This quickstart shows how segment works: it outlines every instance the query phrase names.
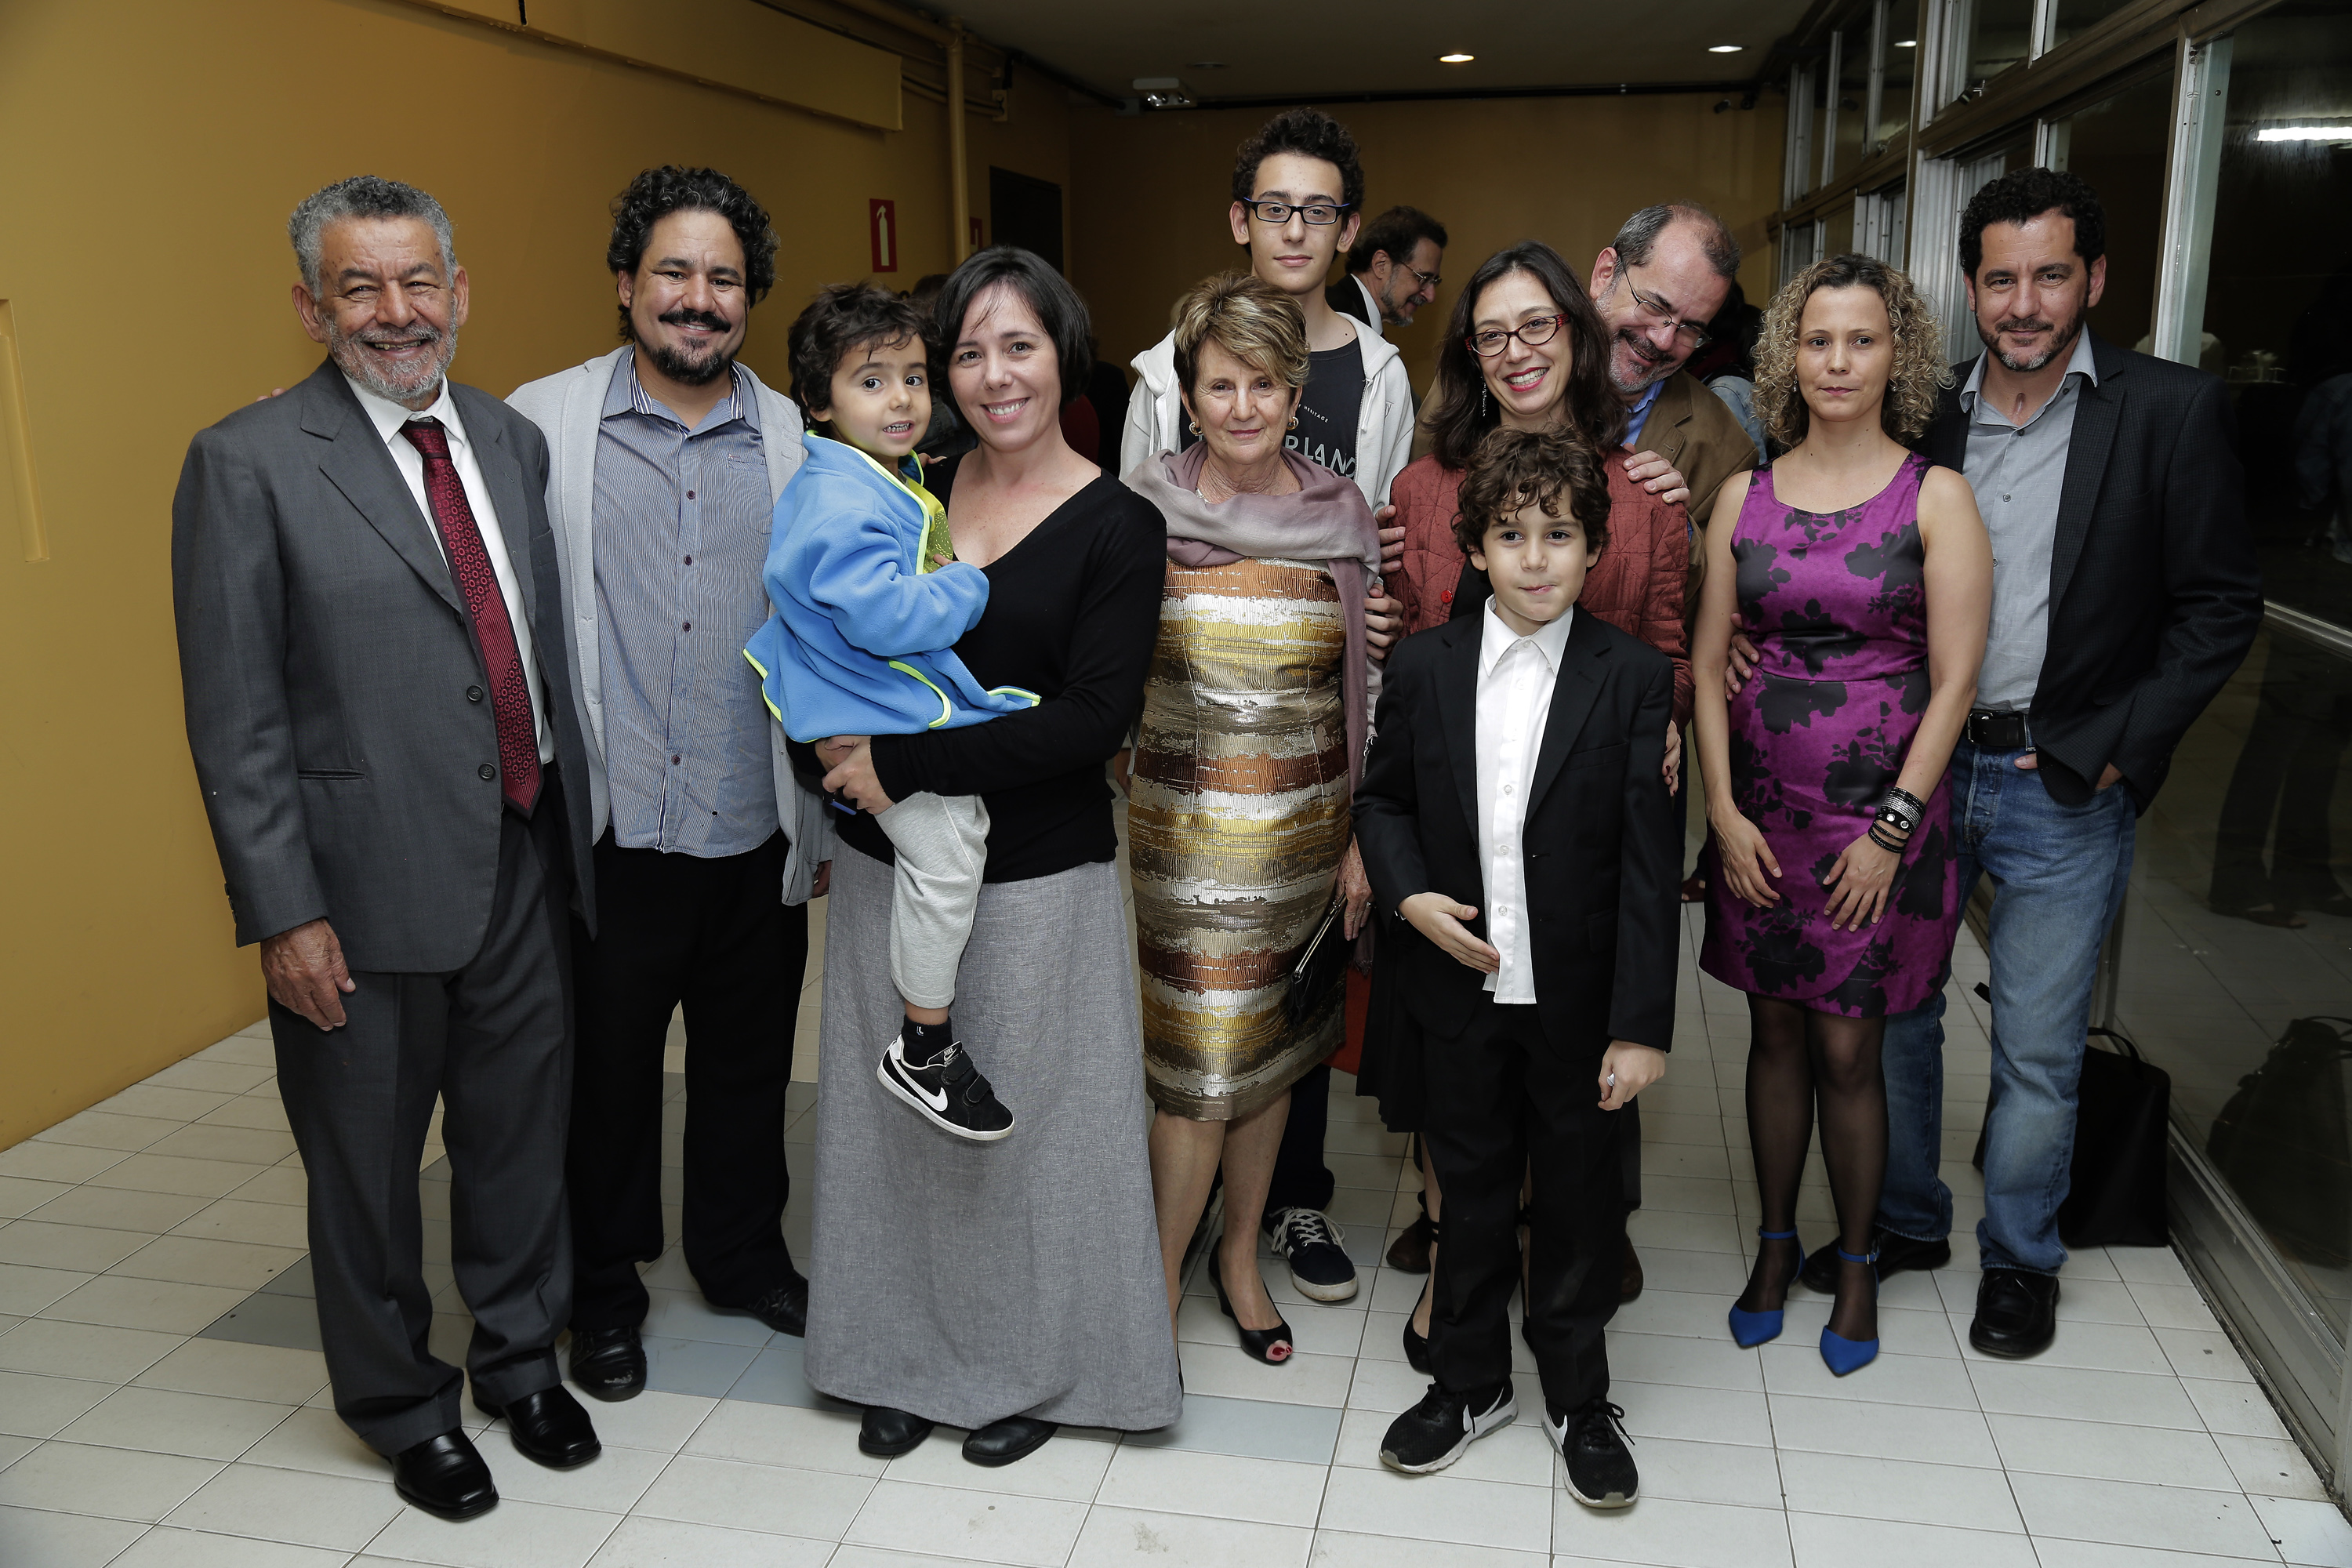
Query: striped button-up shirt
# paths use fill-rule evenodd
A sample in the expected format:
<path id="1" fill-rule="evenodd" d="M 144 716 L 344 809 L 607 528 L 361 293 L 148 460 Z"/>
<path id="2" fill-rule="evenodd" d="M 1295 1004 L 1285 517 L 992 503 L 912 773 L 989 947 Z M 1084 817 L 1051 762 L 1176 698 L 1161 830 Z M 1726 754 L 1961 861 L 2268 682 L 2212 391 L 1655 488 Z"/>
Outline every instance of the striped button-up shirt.
<path id="1" fill-rule="evenodd" d="M 772 519 L 770 483 L 756 401 L 746 372 L 736 366 L 730 393 L 692 429 L 644 390 L 630 353 L 614 375 L 602 413 L 594 468 L 593 520 L 606 762 L 615 843 L 715 858 L 754 849 L 779 830 L 769 725 L 758 679 L 740 651 L 769 614 L 761 575 Z"/>

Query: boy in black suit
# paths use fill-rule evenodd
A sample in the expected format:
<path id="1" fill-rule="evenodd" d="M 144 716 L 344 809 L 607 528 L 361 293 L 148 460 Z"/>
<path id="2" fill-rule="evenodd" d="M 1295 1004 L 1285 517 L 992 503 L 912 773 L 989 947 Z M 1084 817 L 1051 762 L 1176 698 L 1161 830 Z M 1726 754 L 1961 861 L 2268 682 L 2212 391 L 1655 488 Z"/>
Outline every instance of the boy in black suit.
<path id="1" fill-rule="evenodd" d="M 1421 1474 L 1451 1465 L 1474 1439 L 1516 1418 L 1506 1306 L 1521 1279 L 1517 1231 L 1522 1173 L 1532 1173 L 1526 1335 L 1540 1367 L 1548 1433 L 1564 1456 L 1572 1496 L 1596 1509 L 1630 1506 L 1638 1482 L 1610 1392 L 1603 1331 L 1616 1306 L 1625 1224 L 1614 1112 L 1663 1074 L 1675 1004 L 1680 845 L 1661 772 L 1673 690 L 1666 656 L 1574 607 L 1591 558 L 1605 545 L 1609 499 L 1600 458 L 1574 434 L 1496 431 L 1480 446 L 1461 491 L 1455 536 L 1495 589 L 1486 610 L 1405 640 L 1389 662 L 1372 748 L 1355 805 L 1358 837 L 1377 900 L 1412 929 L 1398 932 L 1399 990 L 1426 1039 L 1417 1068 L 1426 1103 L 1423 1131 L 1447 1200 L 1433 1296 L 1430 1394 L 1390 1426 L 1381 1458 L 1392 1469 Z"/>

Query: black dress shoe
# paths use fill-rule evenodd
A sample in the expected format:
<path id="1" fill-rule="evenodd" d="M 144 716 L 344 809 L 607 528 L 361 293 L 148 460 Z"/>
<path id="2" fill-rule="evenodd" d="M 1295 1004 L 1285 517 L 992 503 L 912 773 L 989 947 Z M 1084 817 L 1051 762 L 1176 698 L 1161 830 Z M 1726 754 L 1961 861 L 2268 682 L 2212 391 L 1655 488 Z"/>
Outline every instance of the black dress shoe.
<path id="1" fill-rule="evenodd" d="M 586 1410 L 561 1384 L 530 1393 L 502 1406 L 493 1405 L 476 1392 L 476 1406 L 488 1415 L 506 1418 L 513 1445 L 527 1458 L 550 1468 L 563 1469 L 582 1466 L 601 1455 L 601 1445 Z"/>
<path id="2" fill-rule="evenodd" d="M 2052 1344 L 2055 1332 L 2054 1312 L 2061 1289 L 2058 1278 L 2013 1268 L 1996 1268 L 1984 1270 L 1969 1334 L 1970 1344 L 1983 1354 L 2014 1359 L 2036 1355 Z"/>
<path id="3" fill-rule="evenodd" d="M 1926 1240 L 1901 1236 L 1880 1227 L 1873 1229 L 1873 1247 L 1878 1256 L 1877 1273 L 1881 1279 L 1906 1270 L 1931 1271 L 1947 1266 L 1952 1254 L 1948 1237 Z M 1799 1278 L 1808 1288 L 1822 1295 L 1835 1295 L 1839 1268 L 1835 1247 L 1824 1246 L 1807 1258 Z"/>
<path id="4" fill-rule="evenodd" d="M 991 1467 L 1003 1466 L 1023 1458 L 1041 1447 L 1058 1430 L 1057 1424 L 1013 1415 L 971 1432 L 962 1443 L 962 1456 L 972 1463 Z"/>
<path id="5" fill-rule="evenodd" d="M 719 1310 L 749 1313 L 775 1331 L 796 1337 L 805 1336 L 808 1289 L 807 1279 L 794 1269 L 787 1279 L 771 1288 L 749 1303 Z"/>
<path id="6" fill-rule="evenodd" d="M 632 1398 L 646 1388 L 648 1364 L 637 1328 L 625 1328 L 572 1331 L 570 1349 L 570 1372 L 572 1382 L 589 1395 L 612 1403 Z"/>
<path id="7" fill-rule="evenodd" d="M 499 1499 L 488 1468 L 465 1433 L 460 1429 L 445 1433 L 397 1453 L 392 1459 L 396 1493 L 410 1504 L 443 1519 L 455 1521 L 475 1518 L 495 1506 Z"/>
<path id="8" fill-rule="evenodd" d="M 923 1442 L 936 1424 L 902 1410 L 878 1405 L 868 1405 L 864 1412 L 858 1441 L 859 1450 L 872 1457 L 893 1458 L 910 1452 Z"/>

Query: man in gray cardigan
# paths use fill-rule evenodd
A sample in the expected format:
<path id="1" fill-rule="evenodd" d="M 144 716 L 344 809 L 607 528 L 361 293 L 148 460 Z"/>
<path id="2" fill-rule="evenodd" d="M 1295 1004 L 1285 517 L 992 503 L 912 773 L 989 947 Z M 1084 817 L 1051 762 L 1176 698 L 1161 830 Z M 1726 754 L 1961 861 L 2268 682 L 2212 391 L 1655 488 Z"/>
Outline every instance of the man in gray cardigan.
<path id="1" fill-rule="evenodd" d="M 799 411 L 736 361 L 751 308 L 772 285 L 776 239 L 763 210 L 718 171 L 666 167 L 643 172 L 619 199 L 606 259 L 616 280 L 623 347 L 517 390 L 509 402 L 545 434 L 552 457 L 544 482 L 572 640 L 604 923 L 574 933 L 578 1026 L 569 1166 L 575 1267 L 571 1373 L 580 1388 L 604 1400 L 630 1398 L 646 1384 L 641 1330 L 653 1300 L 636 1268 L 663 1253 L 663 1058 L 670 1018 L 682 1002 L 688 1036 L 681 1221 L 686 1261 L 708 1302 L 794 1335 L 803 1331 L 807 1290 L 781 1233 L 788 1189 L 782 1131 L 807 942 L 806 900 L 821 888 L 830 839 L 822 800 L 796 783 L 742 648 L 771 613 L 761 579 L 773 502 L 803 458 Z"/>
<path id="2" fill-rule="evenodd" d="M 403 1498 L 446 1519 L 470 1518 L 498 1502 L 493 1479 L 459 1423 L 465 1376 L 426 1349 L 434 1303 L 423 1269 L 418 1165 L 437 1099 L 455 1187 L 449 1260 L 474 1325 L 467 1358 L 478 1406 L 507 1419 L 516 1448 L 542 1464 L 569 1468 L 601 1451 L 587 1414 L 562 1386 L 553 1347 L 567 1315 L 572 1272 L 562 1183 L 570 1060 L 565 973 L 570 915 L 593 929 L 587 777 L 554 552 L 541 501 L 549 455 L 538 430 L 489 395 L 446 380 L 468 300 L 446 213 L 422 190 L 365 176 L 329 185 L 298 206 L 289 226 L 301 272 L 293 303 L 330 359 L 287 395 L 243 408 L 194 438 L 173 502 L 173 570 L 187 731 L 240 943 L 259 943 L 283 1104 L 304 1160 L 319 1326 L 338 1414 L 392 1465 Z"/>

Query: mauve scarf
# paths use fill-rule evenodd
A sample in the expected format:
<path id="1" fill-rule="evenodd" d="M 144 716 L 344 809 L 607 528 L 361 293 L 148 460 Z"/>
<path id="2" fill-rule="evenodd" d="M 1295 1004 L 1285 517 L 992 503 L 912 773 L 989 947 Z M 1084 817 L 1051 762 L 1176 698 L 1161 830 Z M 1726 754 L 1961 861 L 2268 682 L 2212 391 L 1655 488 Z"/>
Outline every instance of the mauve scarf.
<path id="1" fill-rule="evenodd" d="M 1360 784 L 1379 674 L 1369 658 L 1363 613 L 1368 589 L 1381 568 L 1377 523 L 1358 485 L 1286 450 L 1283 458 L 1302 489 L 1288 495 L 1243 493 L 1212 505 L 1196 489 L 1208 450 L 1202 443 L 1181 454 L 1162 453 L 1147 458 L 1124 478 L 1126 485 L 1157 507 L 1166 521 L 1168 557 L 1189 569 L 1226 564 L 1249 556 L 1323 563 L 1335 584 L 1345 625 L 1343 705 L 1351 793 Z"/>

